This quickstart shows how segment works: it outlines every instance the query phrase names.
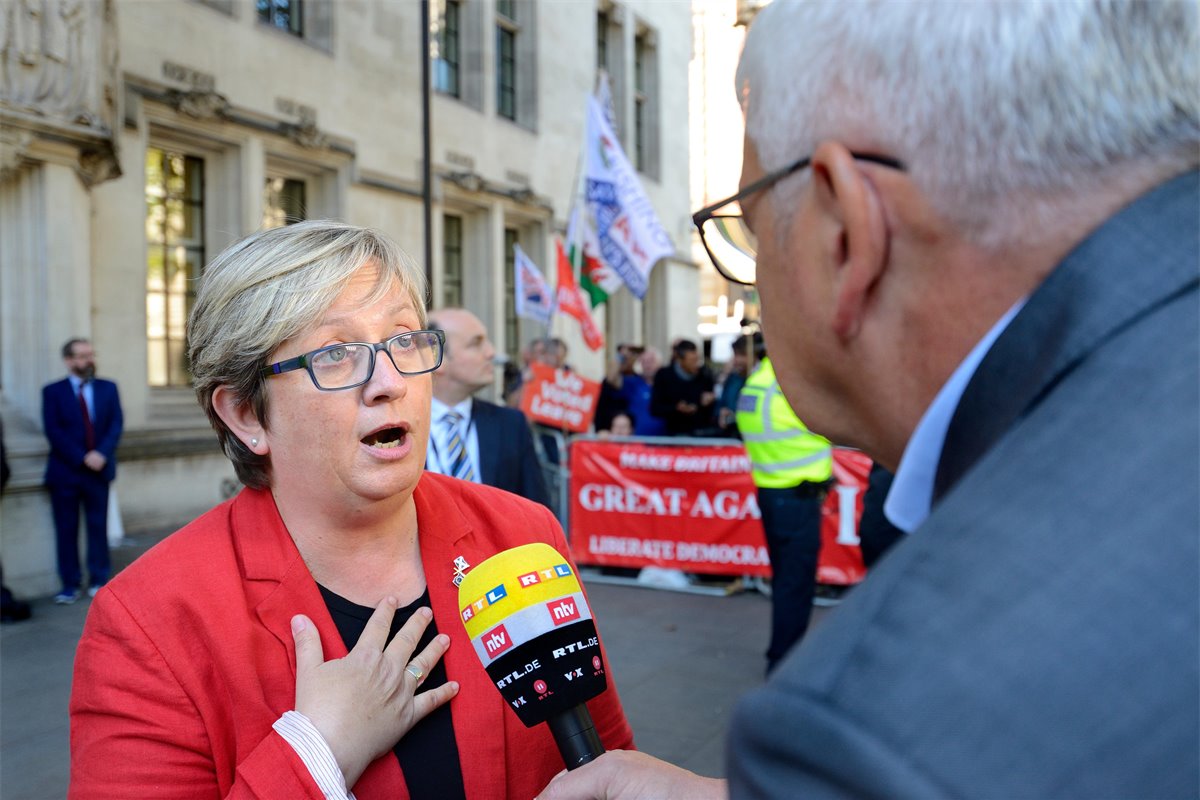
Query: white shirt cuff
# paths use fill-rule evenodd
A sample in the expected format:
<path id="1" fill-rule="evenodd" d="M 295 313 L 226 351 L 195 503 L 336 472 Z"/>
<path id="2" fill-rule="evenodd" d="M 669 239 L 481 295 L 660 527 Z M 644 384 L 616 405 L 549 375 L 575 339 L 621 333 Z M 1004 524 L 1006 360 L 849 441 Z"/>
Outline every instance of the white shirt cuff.
<path id="1" fill-rule="evenodd" d="M 346 786 L 345 779 L 329 746 L 319 731 L 307 717 L 291 709 L 273 724 L 273 728 L 295 751 L 327 800 L 357 800 Z"/>

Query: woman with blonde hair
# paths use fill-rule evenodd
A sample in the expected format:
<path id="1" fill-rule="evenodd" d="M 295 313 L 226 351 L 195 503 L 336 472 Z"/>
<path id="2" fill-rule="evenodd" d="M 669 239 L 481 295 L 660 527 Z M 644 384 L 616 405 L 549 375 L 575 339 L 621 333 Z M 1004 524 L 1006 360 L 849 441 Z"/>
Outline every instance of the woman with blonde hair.
<path id="1" fill-rule="evenodd" d="M 204 272 L 189 323 L 190 362 L 197 395 L 245 489 L 159 544 L 110 582 L 94 600 L 77 653 L 71 707 L 72 797 L 346 797 L 350 788 L 358 798 L 533 797 L 562 766 L 546 726 L 525 729 L 485 673 L 459 619 L 456 576 L 499 551 L 532 541 L 546 542 L 570 560 L 562 531 L 548 509 L 503 491 L 423 472 L 429 428 L 432 371 L 441 365 L 443 334 L 426 329 L 423 276 L 407 256 L 375 231 L 320 220 L 257 233 L 225 250 Z M 630 747 L 632 736 L 613 687 L 588 704 L 606 748 Z"/>

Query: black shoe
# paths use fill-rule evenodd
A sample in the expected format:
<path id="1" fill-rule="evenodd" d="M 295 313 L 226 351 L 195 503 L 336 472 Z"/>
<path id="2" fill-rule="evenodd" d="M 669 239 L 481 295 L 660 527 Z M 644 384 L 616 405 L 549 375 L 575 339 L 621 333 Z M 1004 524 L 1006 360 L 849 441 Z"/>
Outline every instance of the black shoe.
<path id="1" fill-rule="evenodd" d="M 0 608 L 0 622 L 5 623 L 24 621 L 30 618 L 32 614 L 30 603 L 14 599 L 11 603 L 6 604 Z"/>

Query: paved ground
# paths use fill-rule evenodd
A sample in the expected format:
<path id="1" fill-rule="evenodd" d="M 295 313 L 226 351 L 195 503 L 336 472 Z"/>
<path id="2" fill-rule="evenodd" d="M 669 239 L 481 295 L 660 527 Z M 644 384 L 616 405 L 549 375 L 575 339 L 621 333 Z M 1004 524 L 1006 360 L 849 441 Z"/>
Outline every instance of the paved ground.
<path id="1" fill-rule="evenodd" d="M 721 776 L 724 771 L 723 737 L 734 700 L 744 691 L 762 683 L 770 601 L 755 592 L 718 597 L 589 582 L 587 588 L 609 652 L 613 672 L 640 749 L 706 775 Z M 69 772 L 67 707 L 74 650 L 89 606 L 86 597 L 74 606 L 55 606 L 47 599 L 35 600 L 33 620 L 0 626 L 0 797 L 4 800 L 51 800 L 65 796 Z M 128 563 L 153 540 L 144 536 L 114 551 L 114 561 Z"/>

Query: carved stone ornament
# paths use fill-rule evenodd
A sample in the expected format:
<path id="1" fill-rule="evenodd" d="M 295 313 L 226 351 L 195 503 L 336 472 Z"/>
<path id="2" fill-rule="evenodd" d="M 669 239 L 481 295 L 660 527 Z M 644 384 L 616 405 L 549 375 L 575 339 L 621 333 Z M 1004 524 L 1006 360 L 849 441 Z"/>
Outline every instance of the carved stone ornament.
<path id="1" fill-rule="evenodd" d="M 42 117 L 48 121 L 84 126 L 111 135 L 116 113 L 113 88 L 117 85 L 117 37 L 113 0 L 4 0 L 0 5 L 0 105 Z"/>
<path id="2" fill-rule="evenodd" d="M 299 124 L 286 124 L 286 132 L 290 139 L 302 147 L 313 149 L 323 149 L 328 145 L 329 139 L 327 135 L 320 130 L 314 122 L 306 121 Z"/>
<path id="3" fill-rule="evenodd" d="M 168 101 L 179 113 L 192 118 L 202 120 L 217 120 L 223 118 L 229 107 L 229 102 L 224 96 L 216 92 L 204 91 L 188 91 L 170 90 L 168 94 Z"/>
<path id="4" fill-rule="evenodd" d="M 122 173 L 118 160 L 111 146 L 106 143 L 98 147 L 81 150 L 79 157 L 76 172 L 87 187 L 91 187 L 108 180 L 120 177 Z"/>
<path id="5" fill-rule="evenodd" d="M 33 141 L 33 135 L 27 131 L 7 130 L 0 130 L 0 182 L 7 180 L 25 163 L 27 153 Z"/>

